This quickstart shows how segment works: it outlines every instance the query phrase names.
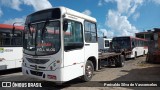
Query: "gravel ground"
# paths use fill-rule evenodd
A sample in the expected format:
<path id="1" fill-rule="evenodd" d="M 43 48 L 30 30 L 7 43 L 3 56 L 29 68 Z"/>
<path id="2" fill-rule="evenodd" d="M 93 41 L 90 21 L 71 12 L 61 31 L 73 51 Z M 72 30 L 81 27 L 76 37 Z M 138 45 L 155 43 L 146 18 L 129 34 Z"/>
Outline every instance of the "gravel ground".
<path id="1" fill-rule="evenodd" d="M 160 64 L 149 64 L 145 62 L 145 58 L 147 57 L 140 57 L 135 60 L 130 59 L 125 62 L 125 66 L 121 68 L 115 68 L 114 66 L 108 67 L 104 67 L 100 70 L 95 72 L 93 79 L 89 82 L 83 82 L 79 80 L 81 79 L 75 79 L 66 83 L 68 85 L 59 87 L 57 86 L 50 88 L 52 87 L 42 88 L 0 88 L 0 90 L 38 90 L 53 90 L 57 89 L 68 90 L 160 90 L 160 88 L 158 87 L 96 87 L 94 86 L 102 85 L 107 81 L 133 81 L 159 81 L 160 83 Z M 22 75 L 22 74 L 19 69 L 16 71 L 10 71 L 4 73 L 6 74 L 2 74 L 2 72 L 0 72 L 0 81 L 9 81 L 7 80 L 14 81 L 41 81 L 36 79 L 27 77 Z M 86 87 L 89 86 L 91 87 Z"/>
<path id="2" fill-rule="evenodd" d="M 125 62 L 125 66 L 121 68 L 115 68 L 114 66 L 112 67 L 107 68 L 103 68 L 97 72 L 95 72 L 95 74 L 92 80 L 93 81 L 124 81 L 159 81 L 160 83 L 160 64 L 150 64 L 145 62 L 145 58 L 147 57 L 140 57 L 135 60 L 130 59 Z M 158 87 L 79 87 L 81 88 L 73 87 L 68 87 L 63 89 L 64 90 L 136 90 L 143 90 L 141 89 L 148 90 L 160 90 L 160 88 Z"/>

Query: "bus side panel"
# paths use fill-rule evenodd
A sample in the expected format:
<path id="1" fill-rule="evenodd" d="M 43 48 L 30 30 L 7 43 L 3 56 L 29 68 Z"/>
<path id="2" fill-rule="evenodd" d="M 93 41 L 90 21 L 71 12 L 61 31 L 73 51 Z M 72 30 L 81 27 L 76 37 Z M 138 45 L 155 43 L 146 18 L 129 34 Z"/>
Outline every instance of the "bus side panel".
<path id="1" fill-rule="evenodd" d="M 91 57 L 93 57 L 91 56 L 95 57 L 96 61 L 96 66 L 98 66 L 98 43 L 85 43 L 90 45 L 88 46 L 89 45 L 85 46 L 85 61 L 86 59 L 85 63 L 86 65 L 87 60 Z M 96 67 L 96 70 L 98 70 L 98 67 Z M 84 71 L 84 73 L 85 73 L 85 72 Z"/>
<path id="2" fill-rule="evenodd" d="M 137 56 L 140 56 L 144 54 L 144 50 L 146 55 L 148 52 L 148 48 L 142 47 L 136 47 L 132 49 L 132 54 L 128 57 L 126 58 L 134 58 L 135 56 L 136 51 L 137 52 Z"/>
<path id="3" fill-rule="evenodd" d="M 23 55 L 22 52 L 22 47 L 6 47 L 2 48 L 1 46 L 1 52 L 0 50 L 1 55 L 0 53 L 0 58 L 3 59 L 0 63 L 0 65 L 6 65 L 7 69 L 15 68 L 20 67 L 21 67 L 22 55 Z"/>
<path id="4" fill-rule="evenodd" d="M 63 73 L 62 77 L 62 81 L 68 81 L 78 77 L 82 76 L 83 74 L 84 63 L 80 63 L 80 64 L 73 65 L 62 68 L 61 68 Z"/>
<path id="5" fill-rule="evenodd" d="M 83 67 L 84 61 L 84 48 L 80 49 L 67 51 L 65 52 L 64 50 L 64 61 L 63 76 L 63 81 L 67 81 L 78 77 L 83 75 L 83 71 L 84 65 Z"/>

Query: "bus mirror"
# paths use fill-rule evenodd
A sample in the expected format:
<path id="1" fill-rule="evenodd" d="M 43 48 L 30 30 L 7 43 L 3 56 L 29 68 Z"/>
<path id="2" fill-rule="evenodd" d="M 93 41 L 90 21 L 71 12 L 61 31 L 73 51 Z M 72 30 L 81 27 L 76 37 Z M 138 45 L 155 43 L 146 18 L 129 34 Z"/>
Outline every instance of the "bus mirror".
<path id="1" fill-rule="evenodd" d="M 68 21 L 66 20 L 64 20 L 63 25 L 63 31 L 65 31 L 66 32 L 68 28 Z"/>
<path id="2" fill-rule="evenodd" d="M 15 29 L 15 25 L 16 23 L 17 22 L 13 23 L 12 34 L 14 36 Z"/>
<path id="3" fill-rule="evenodd" d="M 12 34 L 14 37 L 15 28 L 13 25 Z"/>

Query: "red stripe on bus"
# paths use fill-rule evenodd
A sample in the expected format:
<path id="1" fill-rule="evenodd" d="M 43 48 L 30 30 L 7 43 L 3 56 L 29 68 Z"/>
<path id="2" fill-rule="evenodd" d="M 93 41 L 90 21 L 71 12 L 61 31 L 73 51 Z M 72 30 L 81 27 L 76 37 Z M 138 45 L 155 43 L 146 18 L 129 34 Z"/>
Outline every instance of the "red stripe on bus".
<path id="1" fill-rule="evenodd" d="M 13 25 L 5 24 L 0 24 L 0 28 L 7 29 L 13 29 Z M 15 26 L 15 29 L 20 30 L 24 30 L 24 27 L 22 26 Z"/>

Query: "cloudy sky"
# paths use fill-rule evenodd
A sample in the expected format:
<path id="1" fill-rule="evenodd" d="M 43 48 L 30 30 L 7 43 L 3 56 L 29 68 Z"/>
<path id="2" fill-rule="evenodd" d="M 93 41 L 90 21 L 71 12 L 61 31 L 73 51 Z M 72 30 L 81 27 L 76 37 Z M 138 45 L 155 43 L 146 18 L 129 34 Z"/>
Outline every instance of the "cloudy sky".
<path id="1" fill-rule="evenodd" d="M 53 7 L 64 6 L 75 10 L 86 14 L 96 18 L 97 19 L 98 31 L 98 36 L 102 36 L 103 32 L 107 37 L 126 35 L 134 35 L 134 33 L 143 31 L 158 27 L 160 28 L 160 0 L 0 0 L 0 23 L 11 24 L 15 22 L 24 22 L 27 15 L 36 11 L 44 9 Z"/>

